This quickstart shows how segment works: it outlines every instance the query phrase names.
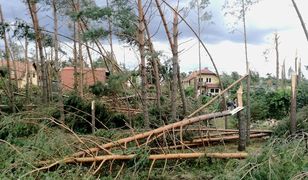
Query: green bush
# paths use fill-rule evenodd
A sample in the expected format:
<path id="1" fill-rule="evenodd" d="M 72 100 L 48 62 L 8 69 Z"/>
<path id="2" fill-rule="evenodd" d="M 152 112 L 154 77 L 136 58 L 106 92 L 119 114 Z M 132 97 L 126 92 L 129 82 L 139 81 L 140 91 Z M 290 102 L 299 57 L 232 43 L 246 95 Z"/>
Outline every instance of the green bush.
<path id="1" fill-rule="evenodd" d="M 299 131 L 308 132 L 308 106 L 306 106 L 299 110 L 296 116 L 297 120 L 297 130 Z M 289 134 L 290 126 L 290 117 L 286 117 L 281 121 L 280 121 L 277 127 L 275 127 L 274 131 L 274 135 L 281 137 L 281 136 Z"/>

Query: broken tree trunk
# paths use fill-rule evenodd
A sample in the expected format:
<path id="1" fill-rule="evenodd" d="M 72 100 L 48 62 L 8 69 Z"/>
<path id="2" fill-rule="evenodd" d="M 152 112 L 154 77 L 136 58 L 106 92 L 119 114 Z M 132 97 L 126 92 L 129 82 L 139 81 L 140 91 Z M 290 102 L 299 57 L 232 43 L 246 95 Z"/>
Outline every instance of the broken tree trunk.
<path id="1" fill-rule="evenodd" d="M 293 136 L 296 132 L 296 97 L 297 93 L 296 95 L 297 87 L 297 74 L 292 74 L 291 91 L 291 105 L 290 122 L 290 131 Z"/>

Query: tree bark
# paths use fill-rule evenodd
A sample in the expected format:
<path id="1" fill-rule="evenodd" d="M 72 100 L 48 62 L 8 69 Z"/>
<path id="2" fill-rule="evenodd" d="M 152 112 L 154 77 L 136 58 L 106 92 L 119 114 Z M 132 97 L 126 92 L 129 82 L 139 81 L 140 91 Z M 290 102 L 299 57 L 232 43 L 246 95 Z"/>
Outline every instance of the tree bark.
<path id="1" fill-rule="evenodd" d="M 292 0 L 293 5 L 295 9 L 299 19 L 302 27 L 304 31 L 304 33 L 306 37 L 306 38 L 308 42 L 308 32 L 304 21 L 299 10 L 295 1 L 296 0 Z"/>
<path id="2" fill-rule="evenodd" d="M 142 84 L 141 85 L 141 92 L 144 118 L 144 124 L 145 128 L 150 128 L 149 116 L 148 111 L 147 89 L 147 80 L 145 62 L 145 38 L 144 33 L 145 29 L 144 22 L 144 15 L 143 11 L 142 0 L 138 0 L 138 12 L 139 14 L 138 39 L 141 63 L 140 65 L 141 77 Z"/>
<path id="3" fill-rule="evenodd" d="M 5 57 L 7 65 L 8 77 L 8 90 L 9 90 L 8 94 L 9 102 L 9 106 L 14 114 L 16 112 L 15 105 L 14 89 L 13 88 L 11 76 L 10 58 L 10 52 L 8 43 L 5 29 L 4 28 L 3 41 L 4 39 L 5 49 Z M 1 19 L 0 17 L 1 23 L 4 23 L 4 19 L 2 11 L 2 8 L 0 4 L 0 13 Z"/>
<path id="4" fill-rule="evenodd" d="M 36 41 L 38 46 L 39 53 L 41 66 L 42 84 L 42 101 L 43 103 L 47 103 L 49 102 L 48 87 L 47 69 L 47 66 L 45 62 L 45 59 L 43 51 L 42 39 L 41 32 L 39 27 L 39 23 L 37 15 L 36 3 L 34 1 L 28 0 L 27 1 L 27 2 L 31 16 L 32 19 L 35 32 Z"/>

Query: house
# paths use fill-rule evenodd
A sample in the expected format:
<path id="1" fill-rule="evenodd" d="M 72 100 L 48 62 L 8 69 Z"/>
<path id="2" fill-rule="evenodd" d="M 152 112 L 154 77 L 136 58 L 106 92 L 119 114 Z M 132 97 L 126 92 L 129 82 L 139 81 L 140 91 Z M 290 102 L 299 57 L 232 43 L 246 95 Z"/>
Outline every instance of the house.
<path id="1" fill-rule="evenodd" d="M 38 80 L 37 72 L 33 63 L 29 62 L 28 66 L 29 68 L 29 70 L 27 70 L 27 63 L 23 61 L 15 60 L 17 61 L 9 61 L 10 65 L 10 68 L 11 72 L 10 76 L 13 81 L 15 81 L 17 77 L 17 82 L 18 88 L 25 88 L 27 83 L 27 73 L 29 76 L 29 83 L 33 85 L 37 86 Z M 0 65 L 0 69 L 1 67 L 2 71 L 7 68 L 7 61 L 5 60 L 1 60 Z"/>
<path id="2" fill-rule="evenodd" d="M 62 87 L 64 91 L 72 90 L 74 87 L 74 67 L 66 67 L 61 70 L 61 77 Z M 108 75 L 110 73 L 104 68 L 96 68 L 94 71 L 95 80 L 100 82 L 105 83 Z M 89 86 L 94 84 L 94 80 L 91 68 L 83 68 L 83 78 L 84 86 Z M 77 70 L 80 74 L 80 68 L 77 68 Z M 78 81 L 80 81 L 79 79 L 79 75 L 78 77 Z"/>
<path id="3" fill-rule="evenodd" d="M 193 87 L 195 86 L 195 82 L 197 82 L 198 91 L 198 95 L 199 94 L 216 95 L 217 94 L 221 91 L 220 86 L 219 78 L 218 78 L 217 74 L 216 74 L 208 69 L 209 68 L 205 68 L 200 71 L 195 71 L 190 74 L 183 80 L 183 84 L 184 88 L 187 88 L 191 86 Z"/>

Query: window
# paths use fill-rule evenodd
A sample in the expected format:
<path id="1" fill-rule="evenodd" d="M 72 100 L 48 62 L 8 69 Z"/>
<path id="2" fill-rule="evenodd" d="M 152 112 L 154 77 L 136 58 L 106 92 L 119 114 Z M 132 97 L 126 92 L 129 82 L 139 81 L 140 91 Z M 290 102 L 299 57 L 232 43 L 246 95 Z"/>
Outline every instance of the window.
<path id="1" fill-rule="evenodd" d="M 35 73 L 33 73 L 33 78 L 35 78 Z"/>
<path id="2" fill-rule="evenodd" d="M 216 91 L 214 89 L 210 89 L 211 93 L 214 93 Z"/>
<path id="3" fill-rule="evenodd" d="M 215 93 L 219 93 L 219 89 L 215 89 Z"/>
<path id="4" fill-rule="evenodd" d="M 199 82 L 203 82 L 203 78 L 199 78 Z"/>
<path id="5" fill-rule="evenodd" d="M 206 82 L 209 83 L 211 83 L 211 78 L 206 78 Z"/>

